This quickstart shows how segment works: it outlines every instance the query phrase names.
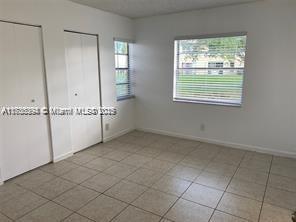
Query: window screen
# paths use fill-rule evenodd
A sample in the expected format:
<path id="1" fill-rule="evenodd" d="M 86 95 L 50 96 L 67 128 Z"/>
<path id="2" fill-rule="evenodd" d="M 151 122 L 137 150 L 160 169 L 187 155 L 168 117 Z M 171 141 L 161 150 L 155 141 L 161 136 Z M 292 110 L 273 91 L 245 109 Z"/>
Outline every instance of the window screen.
<path id="1" fill-rule="evenodd" d="M 131 98 L 133 95 L 132 90 L 130 62 L 130 45 L 128 42 L 120 41 L 115 41 L 115 58 L 116 78 L 116 82 L 117 100 L 121 100 Z"/>
<path id="2" fill-rule="evenodd" d="M 174 100 L 176 101 L 191 102 L 222 105 L 239 106 L 242 104 L 242 98 L 243 82 L 245 66 L 246 40 L 246 34 L 239 34 L 223 37 L 206 37 L 175 40 L 175 65 L 174 88 Z"/>

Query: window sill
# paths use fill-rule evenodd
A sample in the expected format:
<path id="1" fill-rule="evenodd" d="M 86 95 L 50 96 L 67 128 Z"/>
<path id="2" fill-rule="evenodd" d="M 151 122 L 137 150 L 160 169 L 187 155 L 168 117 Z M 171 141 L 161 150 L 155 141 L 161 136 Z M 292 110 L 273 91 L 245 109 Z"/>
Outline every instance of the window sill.
<path id="1" fill-rule="evenodd" d="M 133 94 L 132 96 L 128 96 L 122 97 L 117 98 L 117 101 L 122 101 L 130 99 L 134 99 L 135 97 Z"/>
<path id="2" fill-rule="evenodd" d="M 234 107 L 241 108 L 242 106 L 242 104 L 228 103 L 210 101 L 194 100 L 178 99 L 174 98 L 173 101 L 173 102 L 188 103 L 196 104 L 211 105 L 221 106 Z"/>

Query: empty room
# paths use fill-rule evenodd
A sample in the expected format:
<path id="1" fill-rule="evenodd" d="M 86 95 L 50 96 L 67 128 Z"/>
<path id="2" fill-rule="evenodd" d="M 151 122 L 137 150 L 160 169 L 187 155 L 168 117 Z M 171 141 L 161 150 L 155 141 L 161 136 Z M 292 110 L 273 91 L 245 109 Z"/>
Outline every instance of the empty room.
<path id="1" fill-rule="evenodd" d="M 257 222 L 296 222 L 296 67 L 296 0 L 0 0 L 0 222 Z"/>

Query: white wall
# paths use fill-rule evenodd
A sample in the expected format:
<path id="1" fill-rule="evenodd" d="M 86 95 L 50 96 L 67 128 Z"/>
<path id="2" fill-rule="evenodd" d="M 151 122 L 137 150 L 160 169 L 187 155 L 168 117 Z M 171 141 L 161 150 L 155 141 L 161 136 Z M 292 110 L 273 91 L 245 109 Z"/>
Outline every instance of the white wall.
<path id="1" fill-rule="evenodd" d="M 100 48 L 100 57 L 102 96 L 102 100 L 103 106 L 115 106 L 118 110 L 118 115 L 114 117 L 104 117 L 104 124 L 110 123 L 110 131 L 104 130 L 104 140 L 111 138 L 135 127 L 134 118 L 134 100 L 116 102 L 116 94 L 114 60 L 114 50 L 113 37 L 117 38 L 134 39 L 133 32 L 133 22 L 129 19 L 109 13 L 76 4 L 66 0 L 0 0 L 0 20 L 30 24 L 41 25 L 43 32 L 45 56 L 45 63 L 48 85 L 48 93 L 50 106 L 67 107 L 68 103 L 67 80 L 64 49 L 64 29 L 96 34 L 99 34 Z M 70 126 L 69 118 L 53 116 L 51 118 L 51 125 L 53 149 L 53 159 L 58 160 L 72 153 L 71 147 Z"/>
<path id="2" fill-rule="evenodd" d="M 136 37 L 137 43 L 135 48 L 136 66 L 136 92 L 137 100 L 136 104 L 137 128 L 145 129 L 151 131 L 225 144 L 236 147 L 265 151 L 291 156 L 296 154 L 296 139 L 295 135 L 296 129 L 296 62 L 295 58 L 296 46 L 296 0 L 265 0 L 260 2 L 241 5 L 152 17 L 136 20 Z M 248 43 L 243 107 L 239 108 L 210 105 L 205 105 L 173 102 L 173 60 L 174 52 L 173 41 L 175 36 L 190 35 L 213 34 L 248 31 Z M 206 128 L 204 132 L 200 130 L 200 124 L 205 124 Z"/>

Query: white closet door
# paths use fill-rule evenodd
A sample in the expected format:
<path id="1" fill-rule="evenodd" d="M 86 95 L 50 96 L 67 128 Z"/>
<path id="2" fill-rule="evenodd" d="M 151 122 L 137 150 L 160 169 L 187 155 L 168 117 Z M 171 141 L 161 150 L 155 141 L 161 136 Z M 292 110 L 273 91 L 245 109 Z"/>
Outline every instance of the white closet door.
<path id="1" fill-rule="evenodd" d="M 71 108 L 72 107 L 100 107 L 100 89 L 98 65 L 97 37 L 90 35 L 67 32 L 65 32 L 65 40 L 66 56 L 68 80 L 69 98 Z M 98 143 L 102 141 L 101 128 L 101 119 L 100 115 L 91 116 L 71 116 L 71 123 L 72 147 L 74 152 L 77 152 Z"/>
<path id="2" fill-rule="evenodd" d="M 43 62 L 43 56 L 41 34 L 41 29 L 36 27 L 0 22 L 1 33 L 0 37 L 1 59 L 0 63 L 1 69 L 1 73 L 0 80 L 2 84 L 1 91 L 1 106 L 34 107 L 46 107 L 45 76 Z M 51 154 L 49 134 L 48 117 L 43 115 L 37 115 L 35 116 L 1 116 L 1 130 L 2 145 L 1 149 L 2 159 L 2 172 L 4 180 L 6 180 L 45 164 L 51 162 Z"/>
<path id="3" fill-rule="evenodd" d="M 76 36 L 75 34 L 71 33 L 66 33 L 65 39 L 66 57 L 67 70 L 68 84 L 69 106 L 73 108 L 78 107 L 83 107 L 84 97 L 84 83 L 82 72 L 83 74 L 82 60 L 82 56 L 81 39 Z M 71 116 L 71 128 L 72 148 L 74 152 L 76 152 L 84 148 L 86 141 L 84 134 L 86 130 L 86 124 L 84 120 L 84 116 L 73 115 L 75 116 Z"/>
<path id="4" fill-rule="evenodd" d="M 97 37 L 88 35 L 82 35 L 83 57 L 84 76 L 85 88 L 84 92 L 86 97 L 85 98 L 86 105 L 93 107 L 100 107 L 100 85 L 99 81 L 98 60 L 98 56 Z M 88 146 L 101 142 L 102 140 L 101 115 L 95 116 L 90 116 L 86 118 L 86 130 L 87 136 Z"/>

